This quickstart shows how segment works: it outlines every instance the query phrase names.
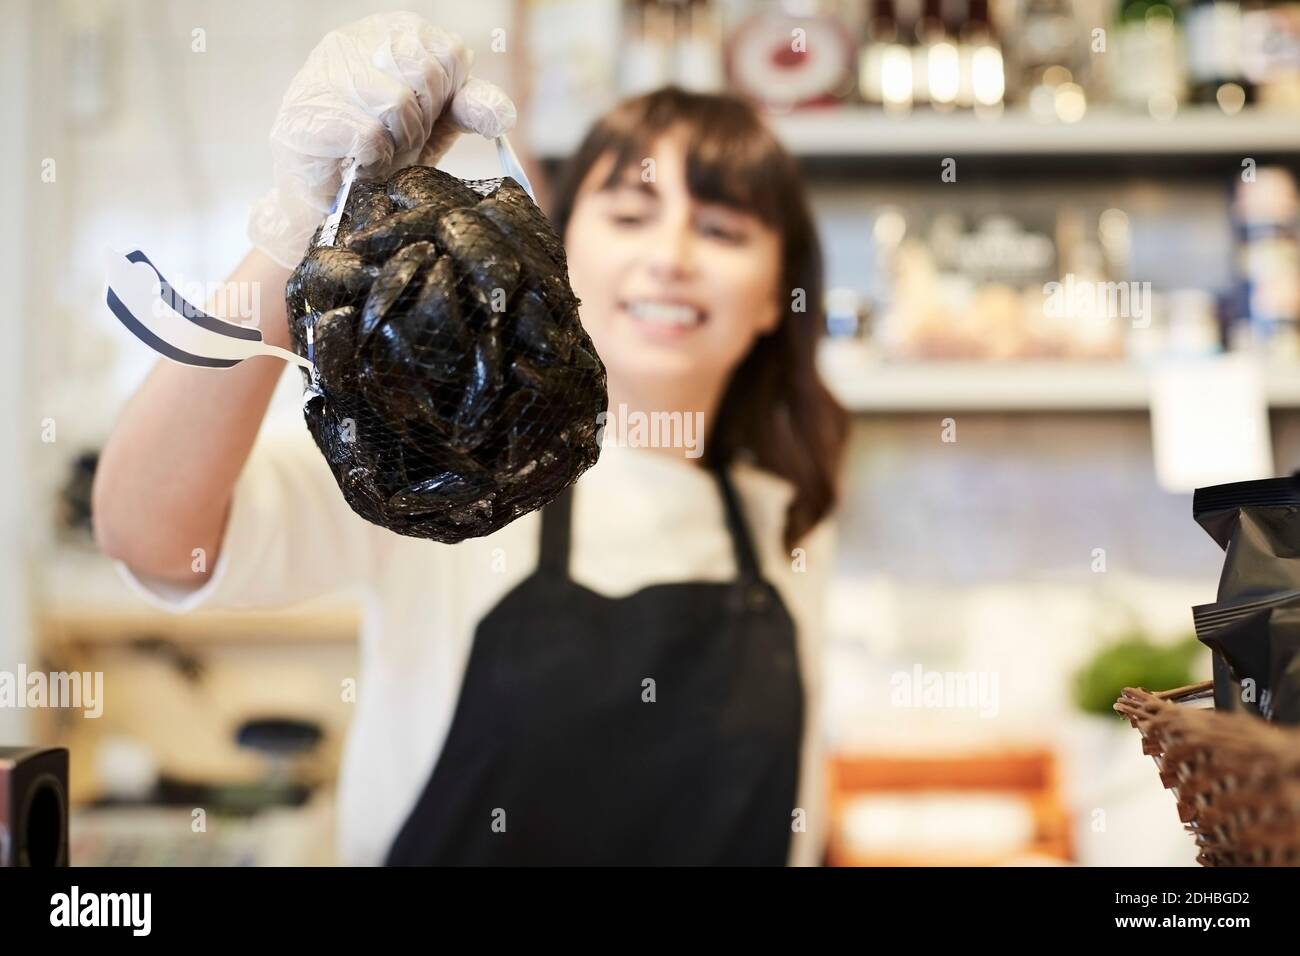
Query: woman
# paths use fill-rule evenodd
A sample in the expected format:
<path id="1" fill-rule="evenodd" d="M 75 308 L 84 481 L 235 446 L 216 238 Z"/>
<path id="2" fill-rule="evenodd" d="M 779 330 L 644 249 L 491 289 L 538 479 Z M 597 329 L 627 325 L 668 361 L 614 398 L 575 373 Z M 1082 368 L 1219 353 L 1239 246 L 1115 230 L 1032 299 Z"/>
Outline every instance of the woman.
<path id="1" fill-rule="evenodd" d="M 583 321 L 608 369 L 610 408 L 600 461 L 555 502 L 490 536 L 449 546 L 392 534 L 352 514 L 315 448 L 253 443 L 282 363 L 258 358 L 219 372 L 160 363 L 129 404 L 101 458 L 93 500 L 98 541 L 142 595 L 169 608 L 282 605 L 354 584 L 366 591 L 357 705 L 339 782 L 340 855 L 348 863 L 817 863 L 824 831 L 816 718 L 819 613 L 845 416 L 815 377 L 812 352 L 820 317 L 820 262 L 812 221 L 792 162 L 748 107 L 736 100 L 668 90 L 623 103 L 593 128 L 561 179 L 551 218 L 563 236 Z M 469 58 L 456 40 L 408 14 L 373 17 L 327 36 L 290 87 L 273 132 L 278 188 L 256 208 L 249 231 L 257 246 L 232 278 L 265 283 L 274 303 L 334 190 L 344 158 L 361 154 L 367 175 L 440 155 L 458 127 L 497 136 L 514 111 L 496 89 L 466 78 Z M 648 447 L 625 423 L 655 412 L 706 424 L 700 445 Z M 266 340 L 289 346 L 283 308 L 261 319 Z"/>

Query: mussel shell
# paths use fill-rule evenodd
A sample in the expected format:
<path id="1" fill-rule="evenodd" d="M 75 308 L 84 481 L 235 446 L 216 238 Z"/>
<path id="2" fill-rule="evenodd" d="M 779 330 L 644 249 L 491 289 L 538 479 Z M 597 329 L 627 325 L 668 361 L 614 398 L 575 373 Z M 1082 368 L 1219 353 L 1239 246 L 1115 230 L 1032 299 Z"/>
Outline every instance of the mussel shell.
<path id="1" fill-rule="evenodd" d="M 344 240 L 352 233 L 366 228 L 396 213 L 400 207 L 388 196 L 385 184 L 381 182 L 367 181 L 354 183 L 348 196 L 336 241 Z"/>
<path id="2" fill-rule="evenodd" d="M 520 280 L 520 263 L 511 246 L 492 222 L 473 208 L 460 208 L 444 214 L 437 221 L 435 235 L 439 248 L 454 260 L 459 273 L 468 284 L 470 294 L 479 303 L 490 308 L 508 303 Z"/>
<path id="3" fill-rule="evenodd" d="M 475 205 L 481 196 L 459 179 L 434 167 L 415 165 L 399 170 L 390 176 L 386 185 L 387 194 L 394 204 L 405 209 L 426 206 L 438 207 L 438 214 L 458 207 Z"/>
<path id="4" fill-rule="evenodd" d="M 426 514 L 471 504 L 481 496 L 483 475 L 475 469 L 468 472 L 457 470 L 444 470 L 433 476 L 399 489 L 387 498 L 386 507 L 397 514 L 412 515 Z"/>
<path id="5" fill-rule="evenodd" d="M 430 263 L 437 256 L 434 246 L 428 242 L 417 242 L 403 248 L 389 259 L 372 283 L 362 311 L 358 339 L 363 341 L 371 335 L 379 324 L 385 320 L 390 309 L 397 303 L 422 267 Z"/>
<path id="6" fill-rule="evenodd" d="M 573 336 L 560 328 L 550 317 L 545 303 L 540 293 L 533 289 L 522 289 L 512 305 L 508 327 L 516 345 L 532 355 L 544 361 L 568 362 L 573 344 Z"/>
<path id="7" fill-rule="evenodd" d="M 354 389 L 356 385 L 356 364 L 355 360 L 357 312 L 354 306 L 346 306 L 323 313 L 312 320 L 312 355 L 322 388 L 328 392 L 342 393 Z"/>
<path id="8" fill-rule="evenodd" d="M 365 262 L 356 253 L 337 247 L 317 247 L 297 267 L 286 284 L 286 305 L 296 347 L 301 351 L 306 346 L 301 322 L 309 314 L 326 312 L 346 305 L 358 305 L 364 301 L 371 285 L 380 272 L 380 267 Z"/>
<path id="9" fill-rule="evenodd" d="M 492 204 L 505 209 L 515 226 L 509 233 L 510 237 L 531 249 L 535 249 L 549 260 L 552 270 L 562 275 L 567 274 L 567 263 L 562 241 L 556 234 L 541 210 L 516 181 L 506 176 L 489 198 Z"/>
<path id="10" fill-rule="evenodd" d="M 451 380 L 459 374 L 472 350 L 473 341 L 471 332 L 463 315 L 457 287 L 459 280 L 451 259 L 446 256 L 440 256 L 426 274 L 421 287 L 408 312 L 412 319 L 418 321 L 424 330 L 424 335 L 419 339 L 416 354 L 417 364 L 441 381 Z"/>
<path id="11" fill-rule="evenodd" d="M 503 382 L 503 352 L 501 336 L 497 328 L 489 328 L 480 334 L 474 346 L 469 378 L 455 414 L 458 436 L 486 431 L 489 423 L 488 418 L 493 400 L 500 392 Z M 479 439 L 475 444 L 481 443 L 482 435 Z"/>
<path id="12" fill-rule="evenodd" d="M 435 235 L 435 227 L 440 214 L 439 208 L 431 205 L 426 205 L 403 210 L 348 234 L 344 240 L 344 246 L 368 260 L 383 261 L 410 243 L 432 239 Z"/>

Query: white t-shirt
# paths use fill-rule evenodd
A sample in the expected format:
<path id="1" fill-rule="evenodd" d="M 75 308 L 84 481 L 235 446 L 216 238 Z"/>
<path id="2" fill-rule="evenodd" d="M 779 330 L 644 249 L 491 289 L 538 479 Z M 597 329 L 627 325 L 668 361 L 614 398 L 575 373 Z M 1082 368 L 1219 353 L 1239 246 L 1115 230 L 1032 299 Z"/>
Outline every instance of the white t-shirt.
<path id="1" fill-rule="evenodd" d="M 346 588 L 358 588 L 364 597 L 356 710 L 345 745 L 338 787 L 338 843 L 342 863 L 378 866 L 432 773 L 450 726 L 477 623 L 499 600 L 537 568 L 541 514 L 527 514 L 494 534 L 452 545 L 398 535 L 364 521 L 348 508 L 322 456 L 304 431 L 260 438 L 236 484 L 222 547 L 207 582 L 193 589 L 137 574 L 120 561 L 115 564 L 128 584 L 153 605 L 178 613 L 202 607 L 280 607 Z M 608 597 L 622 597 L 650 584 L 697 580 L 728 581 L 737 574 L 717 481 L 697 463 L 656 452 L 609 445 L 575 485 L 569 572 L 575 582 Z M 764 576 L 776 587 L 795 621 L 807 707 L 797 806 L 803 810 L 804 828 L 793 833 L 789 863 L 812 866 L 820 862 L 826 823 L 819 706 L 822 610 L 832 557 L 832 526 L 826 521 L 798 544 L 804 554 L 790 555 L 781 542 L 785 511 L 794 489 L 781 478 L 741 463 L 730 470 Z"/>

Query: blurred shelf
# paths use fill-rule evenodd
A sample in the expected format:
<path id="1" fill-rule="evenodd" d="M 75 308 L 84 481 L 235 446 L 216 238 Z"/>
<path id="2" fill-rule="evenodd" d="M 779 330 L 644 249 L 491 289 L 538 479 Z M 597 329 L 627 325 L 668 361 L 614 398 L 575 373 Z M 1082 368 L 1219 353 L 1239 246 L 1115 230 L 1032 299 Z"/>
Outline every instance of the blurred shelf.
<path id="1" fill-rule="evenodd" d="M 1248 110 L 1230 117 L 1216 107 L 1186 107 L 1172 120 L 1159 121 L 1138 113 L 1098 108 L 1076 123 L 1042 121 L 1012 110 L 997 118 L 981 118 L 969 113 L 939 114 L 921 111 L 901 117 L 861 107 L 812 109 L 769 118 L 786 147 L 797 156 L 813 158 L 880 158 L 920 156 L 1228 156 L 1240 157 L 1300 152 L 1300 122 L 1294 112 L 1273 110 Z M 531 149 L 541 159 L 563 159 L 576 147 L 588 124 L 583 117 L 547 115 L 530 125 Z"/>
<path id="2" fill-rule="evenodd" d="M 1101 110 L 1089 113 L 1078 123 L 1044 122 L 1023 114 L 1008 113 L 996 119 L 982 119 L 970 114 L 933 114 L 893 117 L 865 110 L 794 114 L 776 119 L 776 126 L 784 141 L 798 154 L 819 155 L 1002 155 L 1207 154 L 1300 151 L 1300 125 L 1294 115 L 1247 111 L 1231 118 L 1216 108 L 1186 110 L 1172 120 L 1161 122 L 1137 113 Z"/>
<path id="3" fill-rule="evenodd" d="M 360 612 L 352 607 L 308 608 L 268 611 L 253 610 L 195 611 L 181 616 L 148 610 L 125 610 L 116 605 L 100 608 L 48 609 L 39 614 L 38 625 L 41 639 L 52 643 L 117 644 L 158 637 L 179 642 L 301 642 L 320 643 L 355 642 L 359 636 Z"/>
<path id="4" fill-rule="evenodd" d="M 281 609 L 199 609 L 179 615 L 153 607 L 129 590 L 108 560 L 88 547 L 65 546 L 54 549 L 40 565 L 40 585 L 34 600 L 34 620 L 43 641 L 89 643 L 118 643 L 157 636 L 180 641 L 260 641 L 348 642 L 357 640 L 362 615 L 358 599 L 344 595 L 332 596 Z"/>
<path id="5" fill-rule="evenodd" d="M 826 862 L 832 866 L 899 866 L 1006 865 L 1029 858 L 1063 865 L 1076 858 L 1071 819 L 1055 752 L 1048 747 L 1020 750 L 995 750 L 934 756 L 903 756 L 885 753 L 834 754 L 827 764 L 827 789 L 831 820 Z M 888 825 L 899 829 L 885 834 L 878 826 L 861 831 L 862 814 L 854 805 L 887 814 Z M 935 839 L 937 818 L 948 830 Z M 906 805 L 920 812 L 899 812 Z M 952 822 L 967 819 L 978 824 Z"/>
<path id="6" fill-rule="evenodd" d="M 1145 411 L 1149 406 L 1150 373 L 1140 364 L 1114 361 L 937 361 L 889 362 L 869 360 L 854 362 L 822 360 L 822 375 L 843 406 L 854 412 L 925 412 L 988 411 L 994 412 Z M 1271 369 L 1266 372 L 1266 392 L 1271 408 L 1300 408 L 1300 367 L 1293 369 Z"/>

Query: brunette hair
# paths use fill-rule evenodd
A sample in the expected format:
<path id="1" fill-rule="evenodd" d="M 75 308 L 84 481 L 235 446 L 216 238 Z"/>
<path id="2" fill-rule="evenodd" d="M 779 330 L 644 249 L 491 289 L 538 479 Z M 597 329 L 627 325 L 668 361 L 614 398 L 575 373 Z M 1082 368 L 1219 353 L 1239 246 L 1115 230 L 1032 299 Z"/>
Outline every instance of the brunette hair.
<path id="1" fill-rule="evenodd" d="M 704 446 L 704 464 L 722 466 L 742 457 L 790 482 L 796 489 L 785 519 L 784 544 L 790 549 L 833 508 L 837 497 L 837 478 L 848 429 L 847 415 L 822 382 L 815 367 L 815 347 L 824 325 L 822 256 L 813 218 L 796 164 L 750 104 L 736 96 L 693 93 L 669 87 L 621 102 L 594 124 L 558 177 L 550 213 L 559 235 L 564 235 L 579 188 L 595 164 L 609 153 L 615 160 L 602 189 L 616 182 L 627 165 L 639 163 L 660 137 L 669 132 L 686 133 L 686 180 L 691 195 L 703 201 L 723 203 L 754 214 L 781 236 L 781 271 L 778 294 L 784 297 L 783 315 L 772 332 L 760 337 L 733 373 Z"/>

